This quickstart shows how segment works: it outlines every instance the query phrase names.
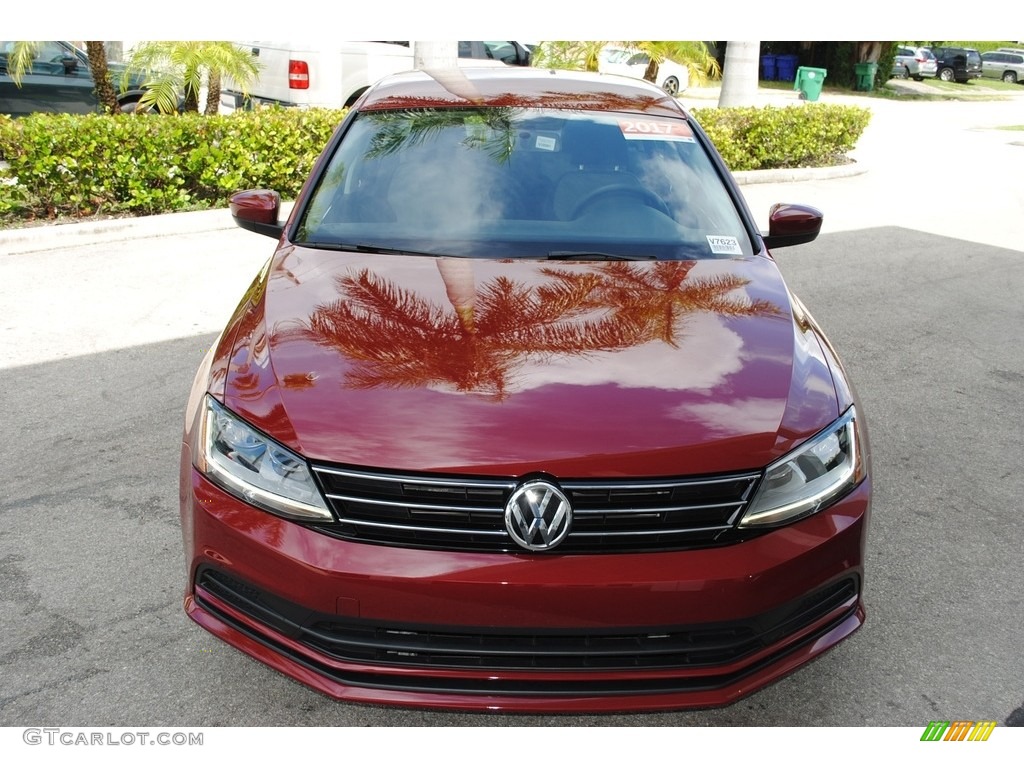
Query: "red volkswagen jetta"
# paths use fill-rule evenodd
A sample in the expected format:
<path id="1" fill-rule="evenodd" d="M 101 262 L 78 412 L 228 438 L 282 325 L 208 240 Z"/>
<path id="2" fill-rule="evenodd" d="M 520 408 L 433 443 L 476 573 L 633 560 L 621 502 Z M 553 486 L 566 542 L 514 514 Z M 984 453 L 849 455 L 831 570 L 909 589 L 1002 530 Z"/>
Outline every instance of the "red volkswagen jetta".
<path id="1" fill-rule="evenodd" d="M 775 206 L 767 235 L 759 234 L 734 181 L 697 123 L 669 96 L 642 81 L 593 74 L 488 68 L 391 76 L 368 91 L 341 124 L 284 224 L 275 192 L 257 190 L 236 194 L 231 207 L 239 226 L 274 237 L 278 244 L 202 364 L 189 400 L 181 456 L 181 515 L 187 563 L 186 611 L 203 628 L 279 671 L 340 700 L 417 706 L 518 711 L 646 710 L 725 705 L 790 672 L 850 635 L 863 623 L 863 560 L 871 493 L 868 449 L 860 407 L 831 345 L 783 280 L 768 248 L 810 241 L 820 232 L 821 213 L 802 206 Z"/>

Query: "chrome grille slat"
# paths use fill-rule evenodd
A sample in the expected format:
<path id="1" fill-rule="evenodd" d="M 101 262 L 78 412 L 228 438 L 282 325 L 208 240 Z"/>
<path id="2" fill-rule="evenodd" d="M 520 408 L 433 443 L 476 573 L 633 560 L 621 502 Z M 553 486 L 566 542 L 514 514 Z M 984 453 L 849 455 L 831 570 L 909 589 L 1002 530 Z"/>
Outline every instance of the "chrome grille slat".
<path id="1" fill-rule="evenodd" d="M 359 520 L 341 519 L 339 522 L 350 525 L 363 525 L 377 528 L 397 530 L 417 531 L 427 533 L 461 534 L 469 536 L 482 535 L 507 536 L 506 532 L 503 529 L 499 531 L 461 530 L 449 528 L 432 528 L 424 526 L 406 526 L 395 524 Z"/>
<path id="2" fill-rule="evenodd" d="M 401 482 L 420 485 L 455 486 L 495 488 L 506 490 L 512 490 L 516 485 L 515 481 L 493 481 L 469 479 L 464 480 L 440 479 L 412 476 L 379 474 L 349 470 L 344 470 L 318 465 L 313 468 L 318 472 L 372 481 Z"/>
<path id="3" fill-rule="evenodd" d="M 653 507 L 634 509 L 617 509 L 613 508 L 603 509 L 577 509 L 574 514 L 579 515 L 627 515 L 631 514 L 644 515 L 652 513 L 675 512 L 691 512 L 716 509 L 735 508 L 742 505 L 742 502 L 687 506 Z"/>
<path id="4" fill-rule="evenodd" d="M 316 465 L 312 468 L 337 519 L 333 524 L 315 526 L 322 531 L 347 540 L 376 544 L 460 551 L 523 552 L 504 528 L 505 504 L 521 480 L 404 474 Z M 641 479 L 589 480 L 574 479 L 555 481 L 572 502 L 574 518 L 568 537 L 552 552 L 560 554 L 668 550 L 711 545 L 735 527 L 761 475 L 749 472 L 722 476 Z"/>
<path id="5" fill-rule="evenodd" d="M 452 507 L 445 505 L 432 505 L 421 503 L 414 503 L 369 499 L 350 496 L 331 494 L 326 494 L 327 498 L 349 502 L 393 507 L 397 508 L 420 509 L 428 511 L 451 511 Z M 503 509 L 499 507 L 467 507 L 459 506 L 456 511 L 498 514 L 503 514 Z"/>
<path id="6" fill-rule="evenodd" d="M 724 526 L 714 526 L 698 528 L 689 528 L 672 530 L 670 529 L 659 529 L 655 531 L 616 531 L 614 535 L 619 536 L 633 536 L 674 535 L 691 533 L 714 532 L 728 530 L 731 526 L 726 525 Z M 581 537 L 595 537 L 608 536 L 609 534 L 601 532 L 578 532 L 574 535 Z"/>

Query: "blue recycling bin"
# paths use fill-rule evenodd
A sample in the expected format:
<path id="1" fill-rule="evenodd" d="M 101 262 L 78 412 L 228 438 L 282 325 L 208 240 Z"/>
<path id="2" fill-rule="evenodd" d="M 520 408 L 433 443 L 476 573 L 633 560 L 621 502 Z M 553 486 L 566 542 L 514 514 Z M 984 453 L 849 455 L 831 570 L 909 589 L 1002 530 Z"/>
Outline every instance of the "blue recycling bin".
<path id="1" fill-rule="evenodd" d="M 776 61 L 776 55 L 763 55 L 760 57 L 761 75 L 761 79 L 767 81 L 771 81 L 775 80 L 777 76 Z"/>
<path id="2" fill-rule="evenodd" d="M 800 57 L 796 55 L 778 55 L 776 58 L 778 80 L 783 81 L 794 81 L 795 79 L 797 65 Z"/>

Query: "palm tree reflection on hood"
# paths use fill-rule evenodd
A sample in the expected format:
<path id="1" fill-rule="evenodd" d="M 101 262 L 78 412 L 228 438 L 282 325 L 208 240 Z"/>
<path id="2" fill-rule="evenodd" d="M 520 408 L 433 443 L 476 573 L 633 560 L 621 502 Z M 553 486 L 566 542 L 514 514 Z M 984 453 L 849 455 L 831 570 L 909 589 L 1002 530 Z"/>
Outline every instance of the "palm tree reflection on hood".
<path id="1" fill-rule="evenodd" d="M 748 279 L 727 272 L 709 277 L 692 277 L 690 273 L 697 261 L 662 261 L 642 266 L 623 262 L 613 262 L 600 265 L 596 269 L 598 280 L 589 297 L 591 308 L 611 311 L 615 317 L 628 326 L 639 329 L 644 341 L 658 340 L 677 348 L 685 332 L 686 320 L 695 313 L 705 311 L 728 317 L 761 316 L 783 316 L 780 308 L 765 299 L 751 299 L 740 291 L 749 283 Z M 579 279 L 579 273 L 549 267 L 542 272 L 560 282 L 573 283 Z"/>
<path id="2" fill-rule="evenodd" d="M 310 318 L 309 333 L 314 340 L 338 350 L 357 364 L 346 376 L 346 385 L 362 389 L 378 387 L 406 388 L 447 386 L 501 400 L 507 396 L 514 371 L 526 362 L 554 355 L 583 354 L 622 349 L 637 343 L 637 331 L 616 317 L 586 318 L 597 276 L 582 275 L 580 280 L 531 286 L 520 284 L 506 277 L 498 277 L 474 288 L 471 262 L 462 262 L 468 269 L 444 269 L 438 259 L 451 307 L 439 306 L 366 270 L 338 279 L 339 300 L 318 307 Z"/>
<path id="3" fill-rule="evenodd" d="M 308 337 L 345 355 L 355 366 L 346 375 L 345 385 L 357 389 L 447 387 L 501 401 L 507 397 L 517 371 L 530 362 L 560 356 L 614 352 L 653 341 L 679 346 L 687 317 L 701 310 L 734 316 L 781 314 L 776 306 L 764 300 L 752 300 L 736 292 L 749 282 L 732 274 L 697 279 L 688 275 L 695 262 L 663 262 L 641 265 L 614 263 L 584 270 L 544 269 L 549 280 L 538 285 L 525 285 L 502 275 L 475 287 L 472 261 L 437 259 L 450 306 L 440 306 L 366 269 L 337 279 L 338 300 L 318 306 L 309 320 Z"/>

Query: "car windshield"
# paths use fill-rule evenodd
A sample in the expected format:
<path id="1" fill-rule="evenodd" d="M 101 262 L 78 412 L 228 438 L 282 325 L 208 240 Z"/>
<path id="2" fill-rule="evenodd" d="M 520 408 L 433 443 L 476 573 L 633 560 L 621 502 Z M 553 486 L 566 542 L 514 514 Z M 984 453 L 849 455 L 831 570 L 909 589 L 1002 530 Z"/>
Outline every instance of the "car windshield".
<path id="1" fill-rule="evenodd" d="M 686 120 L 628 114 L 499 107 L 495 108 L 425 109 L 368 112 L 357 115 L 346 131 L 299 220 L 295 241 L 307 246 L 383 250 L 397 249 L 429 254 L 489 258 L 583 258 L 594 255 L 611 258 L 689 259 L 751 255 L 752 246 L 737 209 L 716 169 Z"/>

